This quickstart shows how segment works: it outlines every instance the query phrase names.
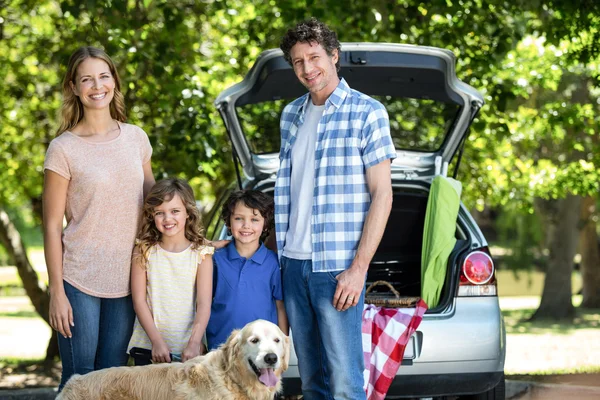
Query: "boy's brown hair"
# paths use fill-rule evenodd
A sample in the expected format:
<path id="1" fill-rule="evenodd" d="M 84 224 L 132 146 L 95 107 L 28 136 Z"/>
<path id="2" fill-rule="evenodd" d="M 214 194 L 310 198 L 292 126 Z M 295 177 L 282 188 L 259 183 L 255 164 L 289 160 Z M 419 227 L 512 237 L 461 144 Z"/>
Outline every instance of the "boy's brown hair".
<path id="1" fill-rule="evenodd" d="M 238 202 L 242 202 L 247 207 L 253 210 L 257 210 L 264 219 L 264 225 L 263 232 L 261 235 L 261 240 L 265 240 L 269 233 L 274 227 L 274 201 L 272 197 L 258 190 L 239 190 L 232 193 L 222 207 L 222 217 L 228 229 L 228 235 L 231 235 L 230 226 L 230 219 Z"/>

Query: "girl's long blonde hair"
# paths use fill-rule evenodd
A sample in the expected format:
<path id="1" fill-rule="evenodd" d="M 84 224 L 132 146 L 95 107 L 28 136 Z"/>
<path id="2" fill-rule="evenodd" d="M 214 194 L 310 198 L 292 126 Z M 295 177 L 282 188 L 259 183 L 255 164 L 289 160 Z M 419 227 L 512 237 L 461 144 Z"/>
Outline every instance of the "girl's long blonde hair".
<path id="1" fill-rule="evenodd" d="M 71 83 L 75 84 L 77 69 L 82 62 L 88 58 L 95 58 L 100 59 L 106 62 L 115 81 L 114 96 L 110 104 L 110 113 L 112 118 L 121 122 L 125 122 L 126 118 L 124 97 L 121 91 L 121 81 L 113 61 L 103 50 L 90 46 L 86 46 L 78 49 L 71 55 L 66 73 L 62 83 L 63 99 L 59 117 L 60 123 L 56 133 L 57 136 L 68 130 L 74 128 L 84 115 L 84 108 L 79 98 L 72 90 Z"/>
<path id="2" fill-rule="evenodd" d="M 180 197 L 185 207 L 188 216 L 185 227 L 185 236 L 192 244 L 192 249 L 197 249 L 201 246 L 206 244 L 206 240 L 203 235 L 200 214 L 195 201 L 193 191 L 189 184 L 185 180 L 177 178 L 169 178 L 159 181 L 154 185 L 144 201 L 143 213 L 140 230 L 138 236 L 137 243 L 141 265 L 145 270 L 147 267 L 150 249 L 161 241 L 161 234 L 154 222 L 155 208 L 159 206 L 163 203 L 172 200 L 176 194 Z"/>

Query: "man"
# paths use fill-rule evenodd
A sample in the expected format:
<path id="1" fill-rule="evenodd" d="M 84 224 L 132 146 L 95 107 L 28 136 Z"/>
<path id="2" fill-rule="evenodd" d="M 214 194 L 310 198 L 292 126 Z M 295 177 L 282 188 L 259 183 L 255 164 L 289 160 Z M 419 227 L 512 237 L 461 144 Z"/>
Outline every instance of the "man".
<path id="1" fill-rule="evenodd" d="M 281 134 L 280 165 L 275 190 L 277 246 L 281 259 L 285 305 L 293 332 L 294 345 L 298 358 L 304 399 L 365 399 L 363 375 L 364 366 L 361 332 L 361 325 L 367 269 L 380 241 L 391 209 L 392 197 L 390 162 L 396 155 L 390 134 L 388 114 L 381 103 L 349 87 L 345 80 L 338 77 L 340 46 L 336 33 L 315 19 L 310 19 L 289 30 L 283 38 L 280 46 L 299 80 L 310 92 L 286 106 L 281 117 Z"/>

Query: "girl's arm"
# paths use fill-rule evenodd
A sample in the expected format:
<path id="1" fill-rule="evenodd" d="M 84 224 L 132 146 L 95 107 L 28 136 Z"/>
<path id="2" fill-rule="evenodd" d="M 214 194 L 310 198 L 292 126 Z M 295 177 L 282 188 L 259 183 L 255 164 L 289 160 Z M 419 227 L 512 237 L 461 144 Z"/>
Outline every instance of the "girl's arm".
<path id="1" fill-rule="evenodd" d="M 146 288 L 147 282 L 146 270 L 142 266 L 139 248 L 136 246 L 134 251 L 131 272 L 131 287 L 133 304 L 138 320 L 152 343 L 152 361 L 156 363 L 166 362 L 170 362 L 170 350 L 157 328 L 154 322 L 153 317 L 147 302 L 147 292 Z"/>
<path id="2" fill-rule="evenodd" d="M 182 363 L 201 354 L 202 339 L 205 332 L 210 315 L 212 297 L 213 263 L 211 255 L 205 255 L 203 261 L 198 266 L 196 281 L 196 313 L 190 338 L 187 345 L 182 354 Z"/>
<path id="3" fill-rule="evenodd" d="M 63 220 L 65 213 L 69 180 L 50 170 L 46 170 L 43 195 L 43 218 L 44 252 L 49 278 L 50 303 L 49 310 L 49 322 L 52 327 L 65 337 L 72 337 L 71 328 L 74 324 L 72 308 L 64 290 L 63 275 L 63 251 L 62 240 Z"/>
<path id="4" fill-rule="evenodd" d="M 278 320 L 278 325 L 282 332 L 287 336 L 289 336 L 289 325 L 285 308 L 283 300 L 276 300 L 276 305 Z"/>

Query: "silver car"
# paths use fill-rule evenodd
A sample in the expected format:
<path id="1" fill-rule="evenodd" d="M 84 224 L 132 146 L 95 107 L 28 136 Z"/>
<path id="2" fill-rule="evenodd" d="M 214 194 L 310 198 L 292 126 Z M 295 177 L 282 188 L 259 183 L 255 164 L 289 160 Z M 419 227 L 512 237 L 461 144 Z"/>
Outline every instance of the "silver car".
<path id="1" fill-rule="evenodd" d="M 448 166 L 457 171 L 470 124 L 484 103 L 481 94 L 457 78 L 455 72 L 456 59 L 451 51 L 431 47 L 376 43 L 342 43 L 340 78 L 344 77 L 350 86 L 381 101 L 387 107 L 397 158 L 392 162 L 393 206 L 383 238 L 369 269 L 366 285 L 379 280 L 390 282 L 404 297 L 421 296 L 421 259 L 425 214 L 432 179 L 437 175 L 446 175 Z M 388 392 L 388 398 L 427 398 L 504 399 L 505 328 L 499 306 L 493 263 L 484 237 L 469 211 L 461 203 L 456 224 L 456 244 L 449 258 L 439 304 L 427 311 L 419 327 L 408 343 L 402 364 Z M 225 123 L 232 145 L 238 180 L 229 189 L 252 188 L 272 194 L 279 161 L 278 155 L 280 144 L 279 117 L 285 105 L 306 92 L 277 48 L 263 52 L 243 80 L 220 94 L 215 103 Z M 216 204 L 208 219 L 207 236 L 214 239 L 226 238 L 226 230 L 219 214 L 228 191 Z M 285 394 L 300 394 L 300 383 L 296 356 L 294 352 L 284 377 Z"/>

